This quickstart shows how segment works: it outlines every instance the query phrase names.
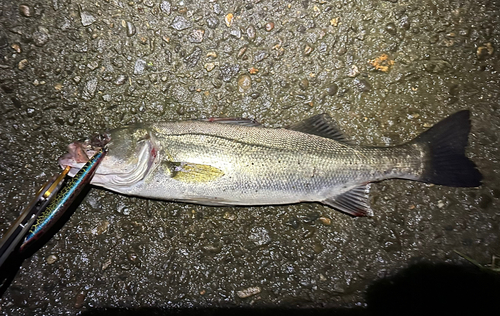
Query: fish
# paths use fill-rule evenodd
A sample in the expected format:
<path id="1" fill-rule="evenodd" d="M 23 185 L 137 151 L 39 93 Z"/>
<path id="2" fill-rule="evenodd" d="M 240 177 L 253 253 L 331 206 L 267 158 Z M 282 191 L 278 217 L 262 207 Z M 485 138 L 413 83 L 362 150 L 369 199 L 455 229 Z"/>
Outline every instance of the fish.
<path id="1" fill-rule="evenodd" d="M 122 194 L 146 198 L 218 206 L 239 206 L 278 205 L 308 202 L 317 202 L 353 216 L 374 216 L 369 201 L 370 183 L 397 178 L 455 187 L 476 187 L 481 185 L 482 176 L 475 163 L 465 156 L 471 127 L 470 110 L 462 110 L 444 119 L 411 141 L 400 145 L 387 147 L 363 146 L 354 143 L 344 134 L 331 116 L 327 114 L 319 114 L 286 128 L 267 128 L 252 120 L 229 118 L 218 118 L 172 122 L 131 124 L 84 140 L 71 143 L 68 147 L 68 152 L 59 158 L 60 167 L 71 166 L 70 175 L 75 172 L 98 150 L 104 146 L 108 147 L 108 153 L 95 172 L 91 184 Z"/>

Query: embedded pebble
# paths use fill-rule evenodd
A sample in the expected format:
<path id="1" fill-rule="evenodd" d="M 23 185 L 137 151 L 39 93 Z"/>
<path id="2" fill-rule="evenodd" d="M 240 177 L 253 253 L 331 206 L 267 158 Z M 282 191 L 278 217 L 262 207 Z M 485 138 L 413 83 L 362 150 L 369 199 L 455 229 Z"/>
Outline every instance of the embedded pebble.
<path id="1" fill-rule="evenodd" d="M 309 81 L 306 79 L 302 79 L 301 81 L 300 79 L 299 86 L 301 90 L 307 90 L 309 87 Z"/>
<path id="2" fill-rule="evenodd" d="M 216 254 L 221 252 L 221 247 L 215 244 L 208 244 L 210 245 L 206 245 L 202 246 L 203 251 L 207 252 L 208 253 Z"/>
<path id="3" fill-rule="evenodd" d="M 91 100 L 94 96 L 97 89 L 97 87 L 98 81 L 96 77 L 92 77 L 88 80 L 87 80 L 84 86 L 82 93 L 82 99 L 86 101 L 87 101 Z"/>
<path id="4" fill-rule="evenodd" d="M 247 46 L 243 46 L 238 52 L 237 57 L 238 59 L 242 57 L 244 55 L 247 50 Z"/>
<path id="5" fill-rule="evenodd" d="M 267 57 L 267 53 L 264 51 L 260 51 L 255 54 L 253 59 L 255 63 L 259 62 L 263 60 Z"/>
<path id="6" fill-rule="evenodd" d="M 323 224 L 327 226 L 331 225 L 331 219 L 323 216 L 321 216 L 320 218 L 319 216 L 319 221 Z"/>
<path id="7" fill-rule="evenodd" d="M 347 76 L 350 77 L 356 77 L 360 72 L 357 66 L 356 65 L 352 65 L 349 69 Z"/>
<path id="8" fill-rule="evenodd" d="M 96 227 L 95 230 L 91 231 L 96 235 L 100 235 L 107 231 L 110 225 L 110 222 L 106 220 L 105 220 Z"/>
<path id="9" fill-rule="evenodd" d="M 98 68 L 99 67 L 99 63 L 95 60 L 92 61 L 87 64 L 87 67 L 92 70 L 94 70 Z"/>
<path id="10" fill-rule="evenodd" d="M 217 57 L 217 53 L 215 52 L 208 52 L 206 56 L 206 57 L 210 57 L 215 58 Z"/>
<path id="11" fill-rule="evenodd" d="M 410 22 L 408 16 L 404 16 L 400 21 L 399 26 L 404 29 L 407 30 L 410 28 Z"/>
<path id="12" fill-rule="evenodd" d="M 326 90 L 328 95 L 330 96 L 334 96 L 338 91 L 338 85 L 334 83 L 333 83 L 329 85 Z"/>
<path id="13" fill-rule="evenodd" d="M 132 22 L 128 21 L 126 23 L 126 28 L 127 36 L 130 37 L 136 34 L 136 28 L 134 24 Z"/>
<path id="14" fill-rule="evenodd" d="M 275 25 L 274 24 L 273 22 L 270 22 L 266 24 L 265 27 L 266 31 L 269 32 L 273 30 Z"/>
<path id="15" fill-rule="evenodd" d="M 201 43 L 203 40 L 205 32 L 205 30 L 201 29 L 196 29 L 192 31 L 188 38 L 189 41 L 193 43 Z"/>
<path id="16" fill-rule="evenodd" d="M 134 252 L 129 252 L 127 255 L 128 260 L 133 263 L 137 263 L 139 260 L 139 259 L 138 255 Z"/>
<path id="17" fill-rule="evenodd" d="M 78 309 L 83 307 L 86 296 L 86 292 L 83 291 L 76 295 L 75 299 L 75 303 L 74 307 Z"/>
<path id="18" fill-rule="evenodd" d="M 229 212 L 225 212 L 223 218 L 231 221 L 237 220 L 235 219 L 237 218 L 235 214 Z"/>
<path id="19" fill-rule="evenodd" d="M 247 28 L 246 32 L 249 39 L 251 40 L 255 39 L 256 35 L 256 31 L 254 26 L 252 25 L 251 25 Z"/>
<path id="20" fill-rule="evenodd" d="M 130 215 L 130 210 L 127 206 L 122 204 L 121 206 L 120 204 L 116 210 L 118 213 L 123 215 L 128 216 Z M 132 108 L 131 111 L 134 112 L 135 108 Z M 123 224 L 126 225 L 128 224 Z"/>
<path id="21" fill-rule="evenodd" d="M 251 95 L 252 100 L 253 99 L 256 99 L 260 97 L 261 94 L 258 92 L 253 92 Z"/>
<path id="22" fill-rule="evenodd" d="M 232 13 L 230 13 L 225 16 L 225 22 L 228 28 L 229 27 L 232 25 L 234 16 Z"/>
<path id="23" fill-rule="evenodd" d="M 269 235 L 269 233 L 266 228 L 262 227 L 255 227 L 250 230 L 250 234 L 248 238 L 258 246 L 266 245 L 267 244 L 271 242 L 271 238 Z"/>
<path id="24" fill-rule="evenodd" d="M 48 34 L 45 32 L 39 31 L 37 31 L 33 33 L 32 37 L 34 42 L 36 46 L 40 47 L 44 45 L 48 42 L 49 38 Z"/>
<path id="25" fill-rule="evenodd" d="M 243 75 L 241 75 L 238 79 L 238 89 L 240 93 L 244 93 L 251 89 L 251 78 L 249 75 L 245 74 Z"/>
<path id="26" fill-rule="evenodd" d="M 142 60 L 143 59 L 138 59 L 135 64 L 134 69 L 134 74 L 139 75 L 143 74 L 147 64 L 146 61 Z"/>
<path id="27" fill-rule="evenodd" d="M 205 63 L 204 68 L 205 66 L 205 68 L 208 72 L 212 71 L 215 67 L 215 63 Z"/>
<path id="28" fill-rule="evenodd" d="M 88 26 L 94 23 L 96 20 L 94 16 L 88 12 L 84 11 L 82 11 L 80 12 L 81 22 L 83 26 Z"/>
<path id="29" fill-rule="evenodd" d="M 256 287 L 249 287 L 245 289 L 237 291 L 237 293 L 236 293 L 239 298 L 246 298 L 260 293 L 261 292 L 261 288 L 258 286 L 254 286 Z"/>
<path id="30" fill-rule="evenodd" d="M 397 32 L 396 26 L 393 22 L 389 22 L 391 23 L 386 24 L 385 29 L 386 32 L 392 35 L 395 35 Z"/>
<path id="31" fill-rule="evenodd" d="M 175 29 L 176 30 L 180 31 L 188 28 L 191 27 L 191 23 L 185 18 L 182 16 L 176 16 L 173 21 L 171 25 L 171 27 Z"/>
<path id="32" fill-rule="evenodd" d="M 218 26 L 219 22 L 219 21 L 216 17 L 210 16 L 212 17 L 208 17 L 206 21 L 207 22 L 207 26 L 212 29 L 214 29 Z"/>
<path id="33" fill-rule="evenodd" d="M 49 264 L 54 264 L 58 259 L 59 258 L 55 255 L 52 254 L 50 255 L 46 258 L 46 262 Z"/>
<path id="34" fill-rule="evenodd" d="M 16 43 L 13 43 L 11 46 L 11 48 L 15 50 L 17 54 L 18 53 L 21 53 L 21 48 L 20 44 Z"/>
<path id="35" fill-rule="evenodd" d="M 28 64 L 29 63 L 27 59 L 22 59 L 24 60 L 19 61 L 18 65 L 18 69 L 21 70 L 23 70 Z"/>
<path id="36" fill-rule="evenodd" d="M 20 14 L 24 16 L 25 17 L 30 17 L 34 14 L 33 13 L 31 9 L 28 5 L 22 4 L 19 6 L 19 10 Z"/>
<path id="37" fill-rule="evenodd" d="M 230 81 L 232 77 L 236 75 L 239 71 L 239 65 L 224 64 L 224 65 L 220 67 L 221 77 L 222 75 L 222 80 L 226 82 Z"/>
<path id="38" fill-rule="evenodd" d="M 185 62 L 187 66 L 191 68 L 196 66 L 202 54 L 202 49 L 197 46 L 196 46 L 191 53 L 184 58 L 184 62 Z"/>
<path id="39" fill-rule="evenodd" d="M 114 85 L 123 85 L 126 81 L 127 80 L 127 76 L 123 74 L 122 74 L 118 76 L 114 83 L 116 84 Z"/>
<path id="40" fill-rule="evenodd" d="M 166 49 L 165 52 L 165 61 L 169 64 L 173 63 L 172 62 L 172 54 L 170 50 Z"/>
<path id="41" fill-rule="evenodd" d="M 355 79 L 355 83 L 360 92 L 367 92 L 371 90 L 371 85 L 367 80 L 363 79 Z"/>
<path id="42" fill-rule="evenodd" d="M 221 6 L 218 3 L 214 3 L 213 7 L 214 13 L 218 14 L 219 16 L 222 12 Z"/>
<path id="43" fill-rule="evenodd" d="M 486 44 L 477 48 L 477 58 L 480 60 L 484 60 L 485 58 L 490 56 L 493 55 L 494 49 L 491 43 L 486 43 Z"/>
<path id="44" fill-rule="evenodd" d="M 324 246 L 319 243 L 315 243 L 313 246 L 313 251 L 317 254 L 321 253 L 324 249 Z"/>
<path id="45" fill-rule="evenodd" d="M 231 35 L 237 38 L 241 38 L 241 32 L 240 28 L 235 28 L 230 31 L 230 35 Z"/>
<path id="46" fill-rule="evenodd" d="M 161 2 L 160 7 L 161 11 L 166 14 L 169 15 L 171 14 L 171 6 L 170 2 L 166 1 L 162 1 L 164 2 Z"/>
<path id="47" fill-rule="evenodd" d="M 304 55 L 308 56 L 309 55 L 311 54 L 314 49 L 313 47 L 308 44 L 306 44 L 304 50 Z"/>

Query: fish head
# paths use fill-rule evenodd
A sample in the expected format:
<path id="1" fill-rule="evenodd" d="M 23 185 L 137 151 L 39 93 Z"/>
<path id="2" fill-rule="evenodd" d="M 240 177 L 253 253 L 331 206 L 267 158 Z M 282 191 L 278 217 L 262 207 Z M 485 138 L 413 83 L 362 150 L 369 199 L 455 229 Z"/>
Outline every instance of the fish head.
<path id="1" fill-rule="evenodd" d="M 92 184 L 105 187 L 111 189 L 126 186 L 130 186 L 144 179 L 158 162 L 158 149 L 155 143 L 152 133 L 145 129 L 135 126 L 131 126 L 113 130 L 107 133 L 96 135 L 90 138 L 74 142 L 68 145 L 68 152 L 59 158 L 59 163 L 61 167 L 71 166 L 69 175 L 74 176 L 83 165 L 99 150 L 104 146 L 108 148 L 108 153 L 100 164 L 91 182 Z"/>

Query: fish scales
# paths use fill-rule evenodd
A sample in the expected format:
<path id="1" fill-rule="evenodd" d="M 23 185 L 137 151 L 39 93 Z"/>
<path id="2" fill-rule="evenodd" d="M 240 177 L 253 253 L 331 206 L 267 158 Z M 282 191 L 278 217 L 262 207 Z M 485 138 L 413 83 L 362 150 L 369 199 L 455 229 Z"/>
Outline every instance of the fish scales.
<path id="1" fill-rule="evenodd" d="M 237 194 L 236 200 L 242 204 L 282 204 L 284 199 L 295 201 L 315 201 L 326 195 L 345 191 L 361 182 L 367 182 L 398 174 L 405 174 L 410 168 L 418 172 L 421 162 L 414 158 L 418 151 L 411 148 L 366 148 L 344 144 L 331 139 L 284 129 L 269 129 L 202 122 L 184 122 L 153 126 L 153 137 L 160 147 L 165 149 L 160 152 L 160 159 L 170 159 L 214 166 L 224 171 L 224 176 L 211 185 L 200 183 L 190 191 L 205 192 L 209 189 L 212 196 L 225 196 L 228 201 Z"/>

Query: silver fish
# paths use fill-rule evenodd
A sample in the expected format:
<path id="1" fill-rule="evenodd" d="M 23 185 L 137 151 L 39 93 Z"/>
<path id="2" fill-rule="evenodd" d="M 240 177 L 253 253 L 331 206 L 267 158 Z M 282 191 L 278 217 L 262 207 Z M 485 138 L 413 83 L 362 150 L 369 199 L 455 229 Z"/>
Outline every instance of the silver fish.
<path id="1" fill-rule="evenodd" d="M 68 153 L 59 159 L 60 166 L 71 166 L 75 171 L 104 144 L 110 150 L 96 171 L 92 184 L 123 194 L 157 199 L 187 202 L 208 205 L 273 205 L 306 202 L 319 202 L 346 213 L 357 216 L 373 215 L 368 203 L 369 183 L 394 178 L 413 180 L 449 186 L 472 187 L 481 185 L 482 176 L 473 162 L 464 155 L 470 129 L 470 112 L 466 110 L 456 113 L 443 120 L 413 140 L 402 145 L 390 147 L 369 147 L 353 144 L 347 139 L 330 116 L 323 114 L 314 116 L 287 129 L 272 129 L 263 127 L 252 121 L 240 119 L 218 119 L 129 125 L 87 140 L 70 144 Z"/>

